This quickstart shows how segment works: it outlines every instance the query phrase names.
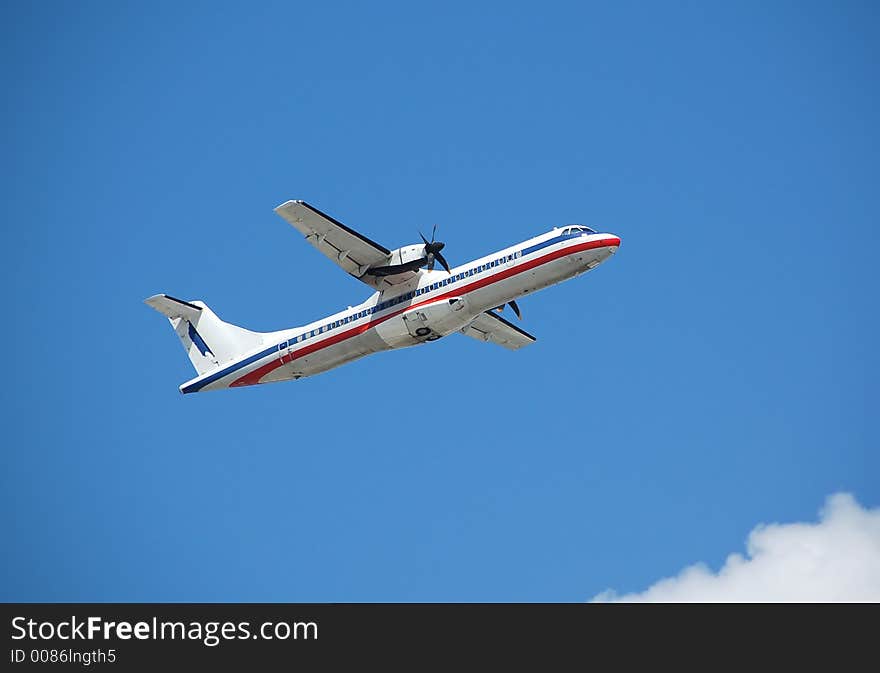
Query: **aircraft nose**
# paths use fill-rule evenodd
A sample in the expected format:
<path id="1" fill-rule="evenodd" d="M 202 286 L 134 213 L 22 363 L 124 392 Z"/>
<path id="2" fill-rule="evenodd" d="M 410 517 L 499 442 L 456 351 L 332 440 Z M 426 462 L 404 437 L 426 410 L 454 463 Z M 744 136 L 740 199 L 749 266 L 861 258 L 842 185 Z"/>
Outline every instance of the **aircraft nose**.
<path id="1" fill-rule="evenodd" d="M 621 240 L 619 236 L 612 234 L 608 234 L 609 238 L 608 240 L 609 248 L 610 253 L 613 254 L 617 252 L 621 243 Z"/>

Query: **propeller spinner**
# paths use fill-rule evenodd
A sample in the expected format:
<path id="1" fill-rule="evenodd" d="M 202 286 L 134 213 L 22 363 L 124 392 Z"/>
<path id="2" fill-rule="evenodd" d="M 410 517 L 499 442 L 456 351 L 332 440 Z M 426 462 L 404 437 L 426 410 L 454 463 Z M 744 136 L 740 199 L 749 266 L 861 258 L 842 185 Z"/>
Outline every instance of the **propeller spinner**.
<path id="1" fill-rule="evenodd" d="M 427 262 L 428 269 L 433 271 L 435 260 L 439 261 L 445 270 L 450 274 L 450 267 L 440 251 L 445 247 L 445 243 L 437 241 L 435 243 L 436 223 L 432 231 L 432 237 L 430 243 L 420 231 L 419 233 L 425 245 L 424 249 Z"/>

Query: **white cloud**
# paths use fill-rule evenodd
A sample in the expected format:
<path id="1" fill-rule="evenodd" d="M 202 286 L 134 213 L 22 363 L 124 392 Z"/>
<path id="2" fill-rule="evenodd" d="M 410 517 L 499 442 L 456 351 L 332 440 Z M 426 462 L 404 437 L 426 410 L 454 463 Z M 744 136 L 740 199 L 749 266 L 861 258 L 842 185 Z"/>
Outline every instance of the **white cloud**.
<path id="1" fill-rule="evenodd" d="M 790 602 L 880 601 L 880 508 L 864 509 L 849 493 L 839 493 L 828 497 L 817 523 L 801 523 L 758 525 L 748 536 L 746 557 L 732 553 L 717 574 L 701 563 L 687 567 L 675 577 L 662 579 L 643 592 L 623 595 L 609 590 L 594 597 L 594 601 L 659 602 Z"/>

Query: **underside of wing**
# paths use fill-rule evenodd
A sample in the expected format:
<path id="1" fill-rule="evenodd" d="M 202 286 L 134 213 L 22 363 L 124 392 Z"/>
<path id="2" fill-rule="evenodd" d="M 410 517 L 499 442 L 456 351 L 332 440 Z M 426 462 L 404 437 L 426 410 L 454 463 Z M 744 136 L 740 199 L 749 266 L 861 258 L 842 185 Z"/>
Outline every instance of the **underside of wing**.
<path id="1" fill-rule="evenodd" d="M 535 342 L 536 338 L 492 311 L 481 313 L 477 318 L 461 331 L 466 335 L 481 341 L 495 343 L 511 350 L 515 350 Z"/>
<path id="2" fill-rule="evenodd" d="M 406 269 L 399 273 L 385 274 L 367 273 L 372 269 L 380 269 L 394 263 L 392 251 L 350 228 L 312 206 L 300 200 L 291 200 L 277 207 L 275 211 L 298 231 L 304 235 L 307 241 L 328 258 L 348 273 L 374 288 L 379 289 L 411 279 L 419 271 Z"/>

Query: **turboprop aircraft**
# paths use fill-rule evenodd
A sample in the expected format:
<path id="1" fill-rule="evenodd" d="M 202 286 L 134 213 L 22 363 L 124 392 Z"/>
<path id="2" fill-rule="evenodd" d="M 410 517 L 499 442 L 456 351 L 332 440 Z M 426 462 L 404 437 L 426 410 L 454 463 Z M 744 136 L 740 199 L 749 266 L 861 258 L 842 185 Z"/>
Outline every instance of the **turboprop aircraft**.
<path id="1" fill-rule="evenodd" d="M 162 293 L 151 297 L 144 302 L 168 318 L 199 375 L 179 386 L 182 394 L 297 379 L 321 373 L 373 353 L 427 343 L 456 332 L 514 350 L 532 343 L 537 339 L 499 314 L 507 304 L 520 319 L 521 315 L 515 299 L 587 272 L 611 257 L 620 247 L 620 237 L 575 224 L 560 227 L 473 261 L 451 268 L 441 252 L 445 244 L 420 234 L 422 243 L 389 250 L 301 200 L 290 200 L 274 210 L 307 239 L 311 245 L 337 265 L 375 291 L 361 304 L 305 325 L 275 332 L 255 332 L 224 322 L 202 301 L 184 301 Z M 443 270 L 433 268 L 438 261 Z"/>

